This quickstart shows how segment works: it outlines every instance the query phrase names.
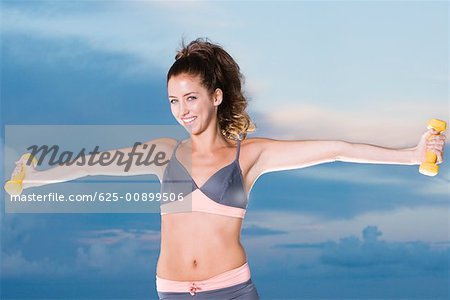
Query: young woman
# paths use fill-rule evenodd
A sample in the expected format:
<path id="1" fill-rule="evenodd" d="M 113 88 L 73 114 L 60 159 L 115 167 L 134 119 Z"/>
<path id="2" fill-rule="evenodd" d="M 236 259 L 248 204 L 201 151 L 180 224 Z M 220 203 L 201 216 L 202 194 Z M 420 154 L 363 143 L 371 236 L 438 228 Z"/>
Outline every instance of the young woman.
<path id="1" fill-rule="evenodd" d="M 240 242 L 240 233 L 250 191 L 259 176 L 267 172 L 301 168 L 327 162 L 339 161 L 415 165 L 424 161 L 426 150 L 434 151 L 438 158 L 438 163 L 442 163 L 443 148 L 446 136 L 430 129 L 422 135 L 416 147 L 405 149 L 390 149 L 371 145 L 329 140 L 318 141 L 280 140 L 265 138 L 247 138 L 247 133 L 256 129 L 245 110 L 247 103 L 241 88 L 242 78 L 238 64 L 223 48 L 206 40 L 198 39 L 181 48 L 167 76 L 168 98 L 173 116 L 190 133 L 190 138 L 181 142 L 166 137 L 147 142 L 171 155 L 169 163 L 162 166 L 132 166 L 128 175 L 156 174 L 161 182 L 161 192 L 182 193 L 189 199 L 189 211 L 177 209 L 180 203 L 175 202 L 161 204 L 161 246 L 156 273 L 156 287 L 160 299 L 260 299 L 252 279 L 244 248 Z M 102 167 L 74 166 L 61 166 L 43 171 L 37 171 L 32 167 L 27 167 L 24 188 L 41 185 L 48 181 L 55 182 L 65 181 L 89 175 L 119 175 L 123 169 L 111 165 Z M 130 152 L 132 147 L 118 150 L 124 152 Z M 192 168 L 186 167 L 192 157 Z M 17 172 L 22 162 L 18 162 Z M 186 184 L 176 184 L 180 180 Z"/>

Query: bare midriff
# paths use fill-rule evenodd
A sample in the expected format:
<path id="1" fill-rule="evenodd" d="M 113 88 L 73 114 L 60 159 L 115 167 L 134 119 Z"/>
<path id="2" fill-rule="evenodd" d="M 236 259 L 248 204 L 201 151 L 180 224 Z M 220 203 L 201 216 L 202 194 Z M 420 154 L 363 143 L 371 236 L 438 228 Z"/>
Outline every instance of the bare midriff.
<path id="1" fill-rule="evenodd" d="M 242 222 L 241 218 L 220 215 L 200 212 L 189 212 L 187 213 L 180 213 L 166 214 L 161 217 L 161 247 L 157 265 L 157 276 L 164 279 L 182 281 L 204 280 L 232 269 L 242 266 L 247 261 L 245 251 L 240 242 L 240 234 Z"/>

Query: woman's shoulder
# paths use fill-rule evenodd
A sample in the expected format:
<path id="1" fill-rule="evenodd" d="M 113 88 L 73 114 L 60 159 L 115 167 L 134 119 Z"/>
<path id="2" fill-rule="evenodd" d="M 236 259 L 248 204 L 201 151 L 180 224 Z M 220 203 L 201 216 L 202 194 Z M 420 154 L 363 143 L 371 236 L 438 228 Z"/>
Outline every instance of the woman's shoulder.
<path id="1" fill-rule="evenodd" d="M 247 138 L 241 141 L 241 146 L 245 145 L 251 148 L 257 148 L 264 147 L 264 145 L 271 142 L 272 141 L 274 141 L 274 139 L 272 139 L 264 137 L 250 137 L 252 138 Z"/>
<path id="2" fill-rule="evenodd" d="M 245 139 L 241 141 L 241 146 L 247 154 L 252 156 L 256 155 L 256 156 L 260 154 L 262 151 L 267 145 L 269 143 L 274 140 L 269 138 L 261 137 L 253 137 L 249 138 L 245 138 Z"/>
<path id="3" fill-rule="evenodd" d="M 170 137 L 162 137 L 160 138 L 156 138 L 148 141 L 145 143 L 150 143 L 154 144 L 158 146 L 164 147 L 168 146 L 170 147 L 176 145 L 177 142 L 182 140 Z"/>
<path id="4" fill-rule="evenodd" d="M 171 153 L 177 144 L 182 139 L 178 139 L 169 137 L 163 137 L 159 138 L 151 139 L 143 144 L 147 144 L 147 148 L 150 147 L 154 147 L 155 152 L 163 152 L 168 154 Z"/>

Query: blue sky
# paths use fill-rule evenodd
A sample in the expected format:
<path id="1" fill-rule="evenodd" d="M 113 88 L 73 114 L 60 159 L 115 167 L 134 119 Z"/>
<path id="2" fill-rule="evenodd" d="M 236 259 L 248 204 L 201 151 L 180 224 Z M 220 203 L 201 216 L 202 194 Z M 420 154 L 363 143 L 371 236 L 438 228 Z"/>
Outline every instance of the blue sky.
<path id="1" fill-rule="evenodd" d="M 1 1 L 1 137 L 2 171 L 5 151 L 4 126 L 16 124 L 83 125 L 174 124 L 166 98 L 165 76 L 182 38 L 207 37 L 225 47 L 236 59 L 246 77 L 245 90 L 250 99 L 249 112 L 259 129 L 252 135 L 282 139 L 332 139 L 397 148 L 415 146 L 431 117 L 449 121 L 448 2 L 408 1 L 173 2 L 139 1 Z M 268 173 L 259 178 L 252 190 L 242 235 L 253 278 L 262 299 L 401 299 L 447 299 L 450 265 L 449 210 L 449 162 L 443 162 L 439 176 L 427 177 L 418 173 L 418 166 L 382 165 L 335 162 L 297 170 Z M 5 214 L 2 204 L 1 224 L 1 299 L 36 299 L 54 297 L 72 299 L 91 298 L 156 299 L 154 277 L 159 248 L 159 214 Z M 11 162 L 4 162 L 6 171 L 12 170 Z"/>

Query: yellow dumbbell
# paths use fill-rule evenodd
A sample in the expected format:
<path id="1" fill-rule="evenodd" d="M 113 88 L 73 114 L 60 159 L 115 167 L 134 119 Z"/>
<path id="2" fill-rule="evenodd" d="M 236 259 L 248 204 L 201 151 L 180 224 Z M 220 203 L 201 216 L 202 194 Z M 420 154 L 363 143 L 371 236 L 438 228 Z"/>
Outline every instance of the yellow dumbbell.
<path id="1" fill-rule="evenodd" d="M 420 165 L 419 170 L 420 173 L 429 176 L 434 176 L 438 174 L 439 170 L 439 166 L 436 164 L 437 156 L 434 152 L 427 150 L 426 153 L 426 157 L 424 162 Z M 441 120 L 435 119 L 431 119 L 428 123 L 427 129 L 432 129 L 436 130 L 439 134 L 444 131 L 446 130 L 446 122 Z"/>
<path id="2" fill-rule="evenodd" d="M 18 172 L 13 176 L 11 178 L 4 186 L 5 191 L 9 194 L 12 195 L 19 195 L 22 193 L 23 189 L 23 180 L 25 177 L 25 165 L 31 155 L 30 153 L 25 153 L 27 154 L 22 155 L 21 159 L 20 159 L 22 162 L 20 171 Z M 37 162 L 36 157 L 32 157 L 32 164 L 35 168 L 37 164 Z"/>

